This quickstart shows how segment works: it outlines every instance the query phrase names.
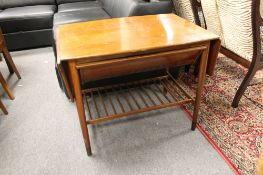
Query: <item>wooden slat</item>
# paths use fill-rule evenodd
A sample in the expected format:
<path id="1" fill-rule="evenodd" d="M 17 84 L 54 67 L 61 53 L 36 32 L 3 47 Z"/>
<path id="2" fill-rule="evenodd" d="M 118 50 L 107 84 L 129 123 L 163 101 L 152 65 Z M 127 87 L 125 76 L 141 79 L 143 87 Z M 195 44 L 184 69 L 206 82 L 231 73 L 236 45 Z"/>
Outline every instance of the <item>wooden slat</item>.
<path id="1" fill-rule="evenodd" d="M 100 117 L 100 113 L 97 105 L 96 100 L 94 97 L 94 95 L 92 91 L 91 94 L 94 104 L 98 117 Z"/>
<path id="2" fill-rule="evenodd" d="M 177 87 L 181 90 L 186 97 L 193 100 L 194 101 L 193 99 L 184 89 L 175 79 L 168 71 L 169 79 L 170 77 L 173 81 L 173 83 L 175 83 Z"/>
<path id="3" fill-rule="evenodd" d="M 115 96 L 118 102 L 120 107 L 121 107 L 122 112 L 125 112 L 125 110 L 119 98 L 118 93 L 116 94 L 115 92 Z M 114 89 L 111 90 L 114 91 Z"/>
<path id="4" fill-rule="evenodd" d="M 170 97 L 167 97 L 167 95 L 163 93 L 163 95 L 169 103 L 173 102 L 168 98 Z M 162 91 L 158 85 L 156 84 L 154 84 L 157 89 L 161 92 L 162 92 Z M 156 81 L 156 83 L 157 83 L 157 82 Z"/>
<path id="5" fill-rule="evenodd" d="M 99 89 L 98 88 L 98 92 L 101 102 L 102 102 L 105 113 L 108 117 L 109 114 L 103 98 L 101 94 Z"/>
<path id="6" fill-rule="evenodd" d="M 130 102 L 130 101 L 127 96 L 125 92 L 124 93 L 121 87 L 119 87 L 120 92 L 124 95 L 123 96 L 127 103 L 131 111 L 132 109 L 133 111 L 133 108 Z"/>
<path id="7" fill-rule="evenodd" d="M 109 94 L 108 96 L 108 92 L 106 88 L 105 91 L 105 92 L 107 96 L 109 99 L 111 106 L 113 110 L 114 114 L 117 114 L 116 110 L 112 101 L 112 98 Z"/>
<path id="8" fill-rule="evenodd" d="M 89 89 L 89 91 L 94 102 L 95 108 L 96 113 L 98 114 L 98 118 L 91 117 L 87 122 L 87 124 L 94 124 L 99 123 L 104 121 L 108 121 L 117 118 L 121 118 L 126 116 L 148 111 L 170 107 L 183 104 L 189 103 L 194 101 L 184 90 L 168 72 L 168 75 L 134 82 L 124 83 L 117 85 L 109 86 L 102 88 L 101 87 Z M 96 93 L 100 99 L 100 101 L 103 106 L 106 116 L 101 116 L 96 99 L 94 93 Z M 113 110 L 114 114 L 110 115 L 106 104 L 102 95 L 102 92 L 105 92 L 107 98 Z M 130 110 L 125 110 L 123 103 L 125 101 L 128 105 Z M 134 97 L 136 93 L 144 105 L 139 104 L 137 97 Z M 160 84 L 167 92 L 169 94 L 162 93 L 162 92 Z M 118 105 L 122 110 L 118 113 L 115 105 Z M 118 103 L 114 104 L 112 96 L 115 96 L 117 102 Z M 90 116 L 92 116 L 89 104 L 87 104 Z M 154 88 L 153 90 L 154 85 L 157 90 L 163 94 L 158 94 Z M 151 105 L 146 101 L 147 97 L 151 101 Z M 124 101 L 120 100 L 120 93 L 123 98 Z M 137 108 L 133 107 L 133 101 Z M 145 88 L 149 86 L 149 91 Z M 167 96 L 170 95 L 172 99 Z M 156 102 L 155 96 L 158 100 Z M 132 88 L 135 91 L 131 91 Z M 108 94 L 112 92 L 112 95 Z M 178 90 L 182 93 L 177 92 Z M 162 98 L 164 97 L 167 101 Z M 147 96 L 146 98 L 143 95 Z M 86 101 L 88 103 L 87 98 Z"/>
<path id="9" fill-rule="evenodd" d="M 151 84 L 149 87 L 150 89 L 157 98 L 161 103 L 162 104 L 164 104 L 164 102 L 156 92 L 152 89 Z"/>
<path id="10" fill-rule="evenodd" d="M 177 98 L 168 86 L 161 80 L 160 81 L 164 87 L 169 93 L 175 101 L 179 100 Z"/>
<path id="11" fill-rule="evenodd" d="M 141 84 L 140 87 L 140 89 L 144 92 L 153 104 L 153 105 L 157 105 L 154 100 L 153 100 L 149 94 L 144 88 L 144 86 L 143 88 Z"/>
<path id="12" fill-rule="evenodd" d="M 188 103 L 192 101 L 191 99 L 186 99 L 188 100 L 185 100 L 177 102 L 170 103 L 163 105 L 153 106 L 136 110 L 131 111 L 124 113 L 110 116 L 96 119 L 87 121 L 87 124 L 95 124 L 103 122 L 110 121 L 114 119 L 122 118 L 128 116 L 136 114 L 149 111 L 160 109 L 176 106 L 181 105 Z"/>
<path id="13" fill-rule="evenodd" d="M 149 107 L 148 103 L 146 101 L 139 91 L 137 91 L 137 93 L 142 100 L 146 107 Z"/>
<path id="14" fill-rule="evenodd" d="M 128 91 L 128 92 L 131 97 L 135 103 L 139 110 L 141 108 L 139 104 L 130 90 L 129 88 Z"/>
<path id="15" fill-rule="evenodd" d="M 85 97 L 86 105 L 88 110 L 89 116 L 91 120 L 93 119 L 91 111 L 89 105 L 86 95 Z"/>
<path id="16" fill-rule="evenodd" d="M 167 79 L 163 80 L 167 83 L 168 83 L 168 85 L 172 91 L 172 92 L 177 94 L 181 97 L 180 98 L 184 99 L 184 96 L 179 93 L 174 86 L 176 86 L 172 84 L 171 81 L 170 81 Z"/>

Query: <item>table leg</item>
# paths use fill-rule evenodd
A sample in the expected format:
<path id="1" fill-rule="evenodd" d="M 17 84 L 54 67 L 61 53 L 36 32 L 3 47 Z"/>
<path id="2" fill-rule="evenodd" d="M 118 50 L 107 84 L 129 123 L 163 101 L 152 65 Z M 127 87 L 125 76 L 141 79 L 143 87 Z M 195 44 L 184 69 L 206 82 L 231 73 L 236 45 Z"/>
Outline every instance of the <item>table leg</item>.
<path id="1" fill-rule="evenodd" d="M 8 95 L 11 100 L 14 100 L 15 98 L 11 90 L 8 85 L 1 72 L 0 73 L 0 82 L 3 88 Z"/>
<path id="2" fill-rule="evenodd" d="M 5 115 L 8 115 L 8 112 L 6 108 L 0 99 L 0 107 Z"/>
<path id="3" fill-rule="evenodd" d="M 89 135 L 88 129 L 86 121 L 86 117 L 85 112 L 83 98 L 80 85 L 80 79 L 78 71 L 76 67 L 76 65 L 75 61 L 70 61 L 69 64 L 70 73 L 72 78 L 73 83 L 73 87 L 75 96 L 76 104 L 79 117 L 79 119 L 83 136 L 85 145 L 86 147 L 87 154 L 90 156 L 92 154 L 91 149 Z"/>
<path id="4" fill-rule="evenodd" d="M 209 45 L 208 44 L 207 49 L 204 50 L 201 56 L 200 64 L 199 66 L 198 83 L 196 92 L 196 96 L 194 109 L 192 125 L 191 130 L 195 130 L 197 122 L 199 111 L 201 99 L 201 95 L 203 90 L 204 82 L 205 84 L 206 70 L 208 58 L 209 49 Z"/>
<path id="5" fill-rule="evenodd" d="M 14 63 L 12 58 L 6 46 L 4 46 L 3 50 L 2 48 L 3 54 L 5 59 L 9 70 L 11 74 L 15 72 L 15 73 L 19 80 L 20 78 L 21 80 L 21 76 L 17 69 L 15 64 Z"/>

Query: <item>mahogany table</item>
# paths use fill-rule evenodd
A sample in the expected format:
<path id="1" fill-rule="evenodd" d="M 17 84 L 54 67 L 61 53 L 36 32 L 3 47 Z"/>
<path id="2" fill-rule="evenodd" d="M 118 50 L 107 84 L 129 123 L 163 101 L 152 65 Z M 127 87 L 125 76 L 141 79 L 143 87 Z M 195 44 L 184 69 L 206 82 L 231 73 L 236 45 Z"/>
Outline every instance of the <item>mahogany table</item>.
<path id="1" fill-rule="evenodd" d="M 192 125 L 192 131 L 196 128 L 201 95 L 205 79 L 206 73 L 212 76 L 220 46 L 220 40 L 218 36 L 196 25 L 173 14 L 162 14 L 160 15 L 155 15 L 120 18 L 86 22 L 64 25 L 58 28 L 57 33 L 58 38 L 57 43 L 58 64 L 63 76 L 62 77 L 72 98 L 76 100 L 76 104 L 83 136 L 88 155 L 92 155 L 89 134 L 87 125 L 94 124 L 132 115 L 142 112 L 170 107 L 193 102 L 194 110 Z M 187 94 L 171 75 L 168 70 L 166 76 L 158 77 L 141 81 L 118 84 L 117 85 L 87 89 L 81 89 L 81 83 L 111 77 L 130 74 L 147 70 L 152 70 L 162 68 L 168 69 L 174 66 L 193 64 L 196 62 L 199 57 L 199 67 L 198 82 L 195 100 Z M 86 118 L 84 99 L 86 99 L 89 118 Z M 143 105 L 138 103 L 139 98 L 143 103 Z M 125 102 L 129 108 L 125 109 L 124 104 Z M 107 94 L 116 92 L 114 96 Z M 139 92 L 133 92 L 134 88 L 138 90 Z M 149 88 L 143 88 L 146 84 Z M 181 91 L 181 94 L 177 93 L 177 90 Z M 92 114 L 92 110 L 96 115 Z M 93 105 L 90 104 L 91 100 Z"/>

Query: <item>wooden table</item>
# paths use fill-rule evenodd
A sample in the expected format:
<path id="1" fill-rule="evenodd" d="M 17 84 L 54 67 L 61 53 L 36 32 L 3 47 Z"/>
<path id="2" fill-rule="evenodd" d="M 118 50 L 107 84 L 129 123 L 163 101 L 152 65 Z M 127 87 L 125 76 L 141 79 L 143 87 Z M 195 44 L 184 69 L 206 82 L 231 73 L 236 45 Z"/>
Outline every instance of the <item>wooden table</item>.
<path id="1" fill-rule="evenodd" d="M 198 114 L 200 103 L 201 94 L 205 79 L 205 73 L 212 76 L 220 46 L 220 41 L 218 36 L 195 25 L 173 14 L 163 14 L 161 15 L 155 15 L 135 17 L 119 18 L 87 22 L 78 23 L 66 25 L 59 27 L 57 31 L 57 49 L 58 63 L 68 90 L 76 101 L 79 118 L 85 144 L 88 155 L 91 155 L 91 149 L 88 129 L 87 125 L 107 121 L 137 113 L 179 105 L 191 102 L 195 105 L 192 126 L 193 131 L 196 127 Z M 164 102 L 160 98 L 160 104 L 149 106 L 145 102 L 146 107 L 139 108 L 138 103 L 138 109 L 127 112 L 124 111 L 120 114 L 116 113 L 105 117 L 95 119 L 90 117 L 88 121 L 86 117 L 83 97 L 87 91 L 93 95 L 94 90 L 87 90 L 81 89 L 81 82 L 134 73 L 147 70 L 151 70 L 161 68 L 169 68 L 175 66 L 194 64 L 199 56 L 200 59 L 198 79 L 199 77 L 195 101 L 191 99 L 179 85 L 178 88 L 188 97 L 178 102 Z M 149 80 L 150 84 L 154 81 L 160 81 L 159 84 L 163 84 L 164 88 L 174 97 L 172 84 L 177 86 L 177 82 L 170 83 L 167 77 L 160 77 L 156 80 Z M 95 89 L 101 100 L 102 104 L 105 108 L 102 92 L 109 90 L 110 87 L 102 89 Z M 125 84 L 117 86 L 120 88 L 134 85 Z M 157 97 L 156 91 L 153 91 Z M 104 108 L 106 113 L 109 112 Z M 60 66 L 64 63 L 64 67 Z M 96 109 L 98 113 L 101 111 Z"/>

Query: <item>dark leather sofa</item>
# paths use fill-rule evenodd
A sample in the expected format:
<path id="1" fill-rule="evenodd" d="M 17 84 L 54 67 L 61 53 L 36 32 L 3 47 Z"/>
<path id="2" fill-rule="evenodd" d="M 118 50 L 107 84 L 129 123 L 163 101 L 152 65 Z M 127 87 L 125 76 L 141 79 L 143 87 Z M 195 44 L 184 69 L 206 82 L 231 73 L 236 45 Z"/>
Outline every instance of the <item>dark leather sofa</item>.
<path id="1" fill-rule="evenodd" d="M 159 2 L 150 2 L 155 0 L 83 0 L 0 0 L 0 25 L 2 28 L 9 50 L 15 50 L 46 46 L 50 46 L 53 41 L 52 29 L 60 25 L 77 22 L 95 20 L 117 17 L 124 17 L 128 16 L 152 14 L 167 13 L 171 13 L 173 6 L 171 0 L 159 0 Z"/>
<path id="2" fill-rule="evenodd" d="M 0 0 L 0 10 L 1 8 L 0 17 L 0 25 L 2 28 L 9 49 L 13 50 L 36 47 L 51 45 L 52 32 L 53 22 L 53 17 L 57 10 L 57 6 L 55 0 Z"/>

